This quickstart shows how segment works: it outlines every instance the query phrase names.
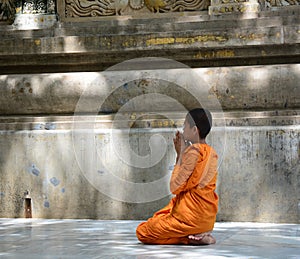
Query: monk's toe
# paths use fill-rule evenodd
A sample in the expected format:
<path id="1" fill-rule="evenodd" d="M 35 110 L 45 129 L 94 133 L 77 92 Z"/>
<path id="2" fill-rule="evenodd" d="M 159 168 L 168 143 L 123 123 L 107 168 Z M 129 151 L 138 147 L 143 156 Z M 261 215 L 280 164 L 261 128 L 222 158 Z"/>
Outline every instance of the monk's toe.
<path id="1" fill-rule="evenodd" d="M 195 239 L 189 239 L 189 244 L 196 245 L 209 245 L 214 244 L 216 243 L 216 239 L 210 234 L 208 235 L 206 235 L 200 239 L 199 240 Z"/>

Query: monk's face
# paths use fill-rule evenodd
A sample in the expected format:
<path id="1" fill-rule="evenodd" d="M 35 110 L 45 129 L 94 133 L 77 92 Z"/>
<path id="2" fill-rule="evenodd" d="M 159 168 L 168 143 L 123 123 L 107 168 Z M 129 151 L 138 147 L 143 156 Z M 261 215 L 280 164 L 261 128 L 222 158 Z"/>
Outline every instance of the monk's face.
<path id="1" fill-rule="evenodd" d="M 187 119 L 185 119 L 183 127 L 183 134 L 184 140 L 188 141 L 192 141 L 190 142 L 194 143 L 194 130 L 193 128 L 195 127 L 191 127 L 191 126 Z"/>
<path id="2" fill-rule="evenodd" d="M 199 137 L 199 133 L 198 128 L 194 125 L 195 126 L 191 126 L 188 119 L 186 117 L 184 122 L 183 129 L 183 137 L 185 141 L 189 141 L 193 143 L 198 143 L 200 141 Z"/>

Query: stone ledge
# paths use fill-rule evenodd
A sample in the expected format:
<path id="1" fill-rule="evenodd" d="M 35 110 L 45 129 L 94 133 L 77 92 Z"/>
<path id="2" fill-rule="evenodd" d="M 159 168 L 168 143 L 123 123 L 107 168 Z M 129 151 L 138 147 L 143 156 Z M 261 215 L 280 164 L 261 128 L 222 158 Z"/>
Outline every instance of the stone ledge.
<path id="1" fill-rule="evenodd" d="M 300 62 L 300 22 L 299 18 L 300 8 L 293 8 L 288 11 L 276 12 L 263 13 L 256 19 L 242 19 L 237 23 L 234 14 L 226 18 L 211 19 L 207 16 L 189 16 L 177 18 L 134 19 L 121 22 L 110 20 L 99 22 L 88 23 L 61 23 L 43 32 L 39 30 L 33 30 L 32 35 L 26 32 L 7 30 L 7 34 L 0 43 L 0 74 L 58 72 L 85 71 L 100 71 L 120 62 L 138 57 L 161 57 L 174 59 L 191 67 L 209 67 L 245 65 L 288 64 Z M 0 35 L 5 35 L 6 31 L 1 29 Z M 72 29 L 73 24 L 77 29 Z"/>
<path id="2" fill-rule="evenodd" d="M 179 49 L 197 49 L 204 48 L 208 49 L 221 48 L 243 48 L 249 46 L 279 46 L 287 43 L 296 45 L 300 43 L 300 25 L 295 24 L 288 26 L 281 26 L 275 18 L 275 25 L 256 27 L 242 27 L 232 28 L 228 27 L 220 29 L 206 27 L 195 29 L 192 25 L 190 31 L 186 27 L 180 30 L 173 30 L 169 32 L 163 31 L 150 32 L 145 31 L 134 34 L 114 34 L 70 36 L 36 37 L 38 38 L 23 38 L 21 41 L 17 38 L 8 38 L 1 41 L 0 46 L 0 52 L 3 56 L 8 55 L 30 55 L 34 54 L 39 55 L 54 54 L 58 55 L 76 53 L 86 54 L 91 53 L 111 53 L 124 52 L 134 50 L 139 52 L 150 50 L 162 51 L 168 49 L 168 51 L 173 51 Z M 288 36 L 289 41 L 285 41 Z"/>
<path id="3" fill-rule="evenodd" d="M 0 55 L 0 74 L 20 74 L 43 73 L 74 72 L 83 72 L 87 71 L 92 72 L 105 70 L 112 66 L 124 61 L 136 58 L 151 57 L 159 57 L 176 60 L 192 68 L 203 67 L 241 66 L 256 65 L 293 64 L 300 64 L 300 44 L 286 44 L 282 45 L 272 45 L 237 47 L 228 47 L 187 49 L 181 48 L 154 50 L 128 50 L 105 52 L 66 53 L 48 54 L 4 55 Z"/>
<path id="4" fill-rule="evenodd" d="M 115 128 L 116 126 L 120 126 L 125 129 L 134 128 L 149 130 L 157 128 L 162 129 L 168 129 L 178 127 L 182 127 L 186 113 L 174 112 L 162 112 L 160 116 L 149 113 L 138 113 L 134 112 L 130 114 L 124 114 L 121 118 L 127 118 L 127 120 L 115 120 L 115 114 L 94 116 L 88 115 L 77 116 L 64 115 L 58 116 L 54 115 L 50 116 L 0 116 L 0 131 L 18 131 L 29 130 L 33 131 L 54 130 L 71 130 L 82 126 L 85 128 L 90 126 L 93 129 L 98 130 L 100 129 L 105 130 Z M 275 127 L 280 126 L 295 126 L 300 124 L 300 110 L 280 110 L 278 111 L 262 111 L 258 112 L 242 111 L 218 113 L 220 112 L 213 112 L 214 127 L 222 127 L 226 126 L 233 127 L 266 127 L 271 126 Z"/>
<path id="5" fill-rule="evenodd" d="M 8 115 L 69 114 L 74 114 L 80 98 L 84 97 L 90 105 L 100 105 L 93 108 L 81 107 L 79 112 L 117 113 L 125 103 L 138 96 L 156 93 L 161 94 L 178 102 L 188 109 L 199 106 L 200 101 L 204 107 L 215 110 L 216 105 L 224 111 L 232 111 L 236 110 L 245 111 L 290 110 L 299 109 L 300 98 L 299 85 L 299 65 L 249 66 L 209 68 L 199 68 L 195 69 L 170 67 L 179 64 L 172 60 L 156 59 L 152 63 L 151 59 L 140 59 L 120 64 L 118 71 L 113 69 L 99 73 L 97 72 L 39 74 L 31 75 L 0 75 L 0 87 L 1 91 L 0 100 L 0 112 L 2 116 Z M 142 112 L 147 104 L 148 111 L 166 110 L 174 111 L 174 103 L 170 100 L 165 100 L 154 109 L 152 103 L 137 103 L 134 112 Z M 183 85 L 195 86 L 195 80 L 200 87 L 204 83 L 205 88 L 194 89 L 192 95 Z M 91 87 L 96 86 L 91 92 L 84 92 L 87 87 Z M 120 71 L 126 69 L 130 71 Z"/>

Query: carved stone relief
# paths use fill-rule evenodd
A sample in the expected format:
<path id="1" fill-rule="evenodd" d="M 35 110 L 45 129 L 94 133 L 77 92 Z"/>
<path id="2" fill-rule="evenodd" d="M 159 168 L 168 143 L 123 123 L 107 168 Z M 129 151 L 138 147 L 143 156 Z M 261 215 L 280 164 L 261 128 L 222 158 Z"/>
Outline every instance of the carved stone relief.
<path id="1" fill-rule="evenodd" d="M 136 13 L 138 11 L 144 13 L 162 13 L 173 12 L 192 11 L 207 10 L 210 2 L 210 0 L 154 0 L 65 0 L 65 13 L 66 17 L 87 17 L 106 16 L 128 14 Z"/>
<path id="2" fill-rule="evenodd" d="M 60 13 L 61 17 L 66 18 L 95 17 L 132 14 L 159 13 L 195 11 L 207 10 L 211 4 L 211 0 L 63 0 L 59 1 L 53 0 L 0 0 L 0 22 L 10 22 L 14 20 L 16 13 L 27 14 L 56 14 L 56 1 L 60 8 Z M 300 4 L 300 0 L 259 0 L 259 4 L 264 8 L 261 9 L 268 8 Z M 236 0 L 233 2 L 242 2 L 245 0 Z M 227 4 L 231 0 L 226 0 Z"/>
<path id="3" fill-rule="evenodd" d="M 300 0 L 266 0 L 266 6 L 269 7 L 276 7 L 283 6 L 294 5 L 298 5 L 300 4 Z"/>
<path id="4" fill-rule="evenodd" d="M 177 12 L 196 11 L 207 10 L 210 5 L 212 5 L 212 0 L 65 0 L 63 9 L 65 18 L 94 17 L 134 14 L 143 14 Z M 266 8 L 290 5 L 299 5 L 300 0 L 259 0 L 259 4 Z M 252 2 L 248 0 L 224 0 L 224 5 L 231 3 Z"/>

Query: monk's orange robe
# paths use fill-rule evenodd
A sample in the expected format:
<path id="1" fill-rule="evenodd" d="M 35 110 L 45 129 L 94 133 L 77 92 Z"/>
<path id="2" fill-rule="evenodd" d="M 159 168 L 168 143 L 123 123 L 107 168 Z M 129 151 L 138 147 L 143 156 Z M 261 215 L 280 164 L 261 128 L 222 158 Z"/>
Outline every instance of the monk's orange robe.
<path id="1" fill-rule="evenodd" d="M 218 206 L 218 197 L 215 192 L 217 176 L 217 155 L 213 148 L 206 144 L 194 144 L 186 148 L 182 156 L 182 160 L 180 165 L 177 164 L 173 170 L 170 182 L 170 190 L 176 196 L 171 199 L 169 204 L 154 214 L 153 217 L 142 223 L 136 228 L 136 235 L 141 242 L 148 244 L 188 244 L 189 241 L 187 236 L 191 234 L 199 234 L 205 232 L 212 231 L 215 223 Z"/>

